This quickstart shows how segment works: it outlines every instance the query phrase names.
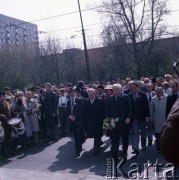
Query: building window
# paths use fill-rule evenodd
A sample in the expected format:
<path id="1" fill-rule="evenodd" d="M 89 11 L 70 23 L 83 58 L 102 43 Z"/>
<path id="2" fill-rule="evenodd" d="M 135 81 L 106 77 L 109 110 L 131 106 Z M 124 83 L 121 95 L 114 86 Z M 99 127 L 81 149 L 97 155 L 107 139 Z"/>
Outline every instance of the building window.
<path id="1" fill-rule="evenodd" d="M 10 31 L 10 27 L 8 27 L 6 29 L 8 33 Z"/>
<path id="2" fill-rule="evenodd" d="M 8 21 L 6 22 L 6 26 L 10 26 L 11 23 Z"/>
<path id="3" fill-rule="evenodd" d="M 10 38 L 11 36 L 11 34 L 9 33 L 7 33 L 7 37 Z"/>

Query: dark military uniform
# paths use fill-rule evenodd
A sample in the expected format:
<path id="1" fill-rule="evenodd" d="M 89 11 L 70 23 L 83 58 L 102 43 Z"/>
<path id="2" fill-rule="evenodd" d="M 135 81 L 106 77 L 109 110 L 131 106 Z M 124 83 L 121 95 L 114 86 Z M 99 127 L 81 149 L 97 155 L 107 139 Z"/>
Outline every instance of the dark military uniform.
<path id="1" fill-rule="evenodd" d="M 2 153 L 3 156 L 8 156 L 9 152 L 11 152 L 10 148 L 11 142 L 11 134 L 12 128 L 7 122 L 8 119 L 10 119 L 11 115 L 10 107 L 8 103 L 9 102 L 5 102 L 4 100 L 4 102 L 0 102 L 0 119 L 2 126 L 3 127 L 5 132 L 5 136 L 3 141 L 1 145 Z"/>

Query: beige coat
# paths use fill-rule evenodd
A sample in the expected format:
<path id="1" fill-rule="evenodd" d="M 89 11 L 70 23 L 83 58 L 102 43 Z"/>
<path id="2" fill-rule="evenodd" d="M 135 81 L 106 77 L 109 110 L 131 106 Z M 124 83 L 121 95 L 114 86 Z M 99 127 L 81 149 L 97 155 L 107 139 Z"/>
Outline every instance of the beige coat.
<path id="1" fill-rule="evenodd" d="M 155 133 L 160 133 L 160 132 L 164 125 L 166 121 L 166 107 L 167 95 L 164 95 L 162 96 L 160 102 L 159 99 L 158 100 L 157 96 L 153 97 L 151 102 L 150 111 L 150 117 L 151 121 L 154 121 Z"/>
<path id="2" fill-rule="evenodd" d="M 38 132 L 39 130 L 39 126 L 38 119 L 37 115 L 39 110 L 39 106 L 36 100 L 32 99 L 30 101 L 26 100 L 27 108 L 27 113 L 29 109 L 32 113 L 33 114 L 27 114 L 27 115 L 29 119 L 32 130 L 32 132 Z"/>

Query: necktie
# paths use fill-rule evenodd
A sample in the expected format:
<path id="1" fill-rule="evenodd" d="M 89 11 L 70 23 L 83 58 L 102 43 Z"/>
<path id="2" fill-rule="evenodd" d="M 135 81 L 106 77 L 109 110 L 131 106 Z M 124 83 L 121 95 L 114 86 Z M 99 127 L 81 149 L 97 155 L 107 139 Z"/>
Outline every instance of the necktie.
<path id="1" fill-rule="evenodd" d="M 71 115 L 73 115 L 73 109 L 74 103 L 74 99 L 72 97 L 71 102 Z"/>
<path id="2" fill-rule="evenodd" d="M 137 98 L 137 94 L 135 92 L 134 97 L 134 102 L 136 103 Z"/>
<path id="3" fill-rule="evenodd" d="M 151 94 L 149 92 L 149 102 L 151 102 Z"/>

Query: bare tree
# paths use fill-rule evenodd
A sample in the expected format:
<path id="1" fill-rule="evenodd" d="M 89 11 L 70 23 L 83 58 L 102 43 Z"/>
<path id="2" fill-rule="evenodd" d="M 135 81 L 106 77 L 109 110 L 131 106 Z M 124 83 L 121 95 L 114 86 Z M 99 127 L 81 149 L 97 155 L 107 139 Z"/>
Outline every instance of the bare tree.
<path id="1" fill-rule="evenodd" d="M 40 50 L 41 48 L 41 71 L 43 78 L 43 82 L 48 81 L 54 82 L 55 83 L 60 84 L 62 74 L 64 73 L 66 66 L 66 60 L 63 55 L 62 53 L 63 49 L 61 42 L 58 39 L 58 41 L 53 38 L 48 38 L 48 41 L 41 45 Z"/>
<path id="2" fill-rule="evenodd" d="M 103 0 L 103 8 L 101 8 L 100 12 L 105 13 L 110 21 L 109 26 L 113 28 L 108 29 L 108 36 L 110 33 L 110 37 L 114 43 L 118 36 L 123 45 L 128 51 L 128 56 L 135 64 L 135 73 L 137 77 L 141 76 L 142 69 L 144 64 L 143 63 L 148 59 L 152 49 L 154 40 L 158 38 L 165 30 L 164 26 L 162 26 L 162 22 L 163 18 L 168 12 L 166 7 L 167 5 L 167 0 Z"/>

